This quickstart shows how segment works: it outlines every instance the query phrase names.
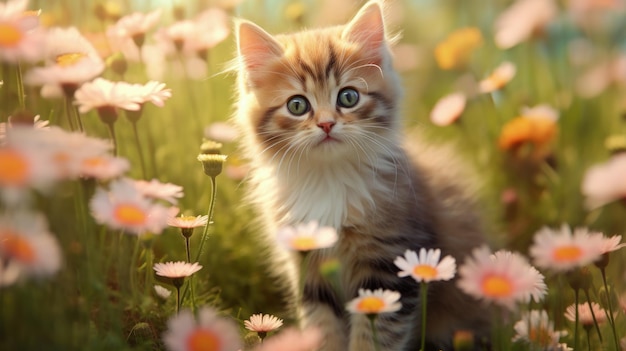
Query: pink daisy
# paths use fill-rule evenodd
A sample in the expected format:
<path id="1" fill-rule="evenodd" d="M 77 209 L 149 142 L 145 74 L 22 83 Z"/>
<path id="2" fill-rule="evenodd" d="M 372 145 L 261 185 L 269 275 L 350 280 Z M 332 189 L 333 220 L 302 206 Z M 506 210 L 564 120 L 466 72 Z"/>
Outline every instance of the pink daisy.
<path id="1" fill-rule="evenodd" d="M 75 104 L 79 106 L 79 113 L 86 113 L 92 109 L 109 108 L 118 108 L 126 110 L 135 111 L 140 109 L 142 101 L 138 95 L 139 87 L 137 87 L 125 82 L 114 82 L 101 78 L 96 78 L 94 81 L 83 84 L 75 93 Z"/>
<path id="2" fill-rule="evenodd" d="M 440 126 L 446 126 L 455 122 L 462 114 L 465 108 L 467 99 L 463 93 L 454 93 L 441 98 L 435 105 L 430 114 L 430 119 L 433 124 Z"/>
<path id="3" fill-rule="evenodd" d="M 168 202 L 174 206 L 178 201 L 178 200 L 184 196 L 183 191 L 183 187 L 181 186 L 170 183 L 162 183 L 156 179 L 152 179 L 151 181 L 139 180 L 135 180 L 135 185 L 136 189 L 145 196 L 149 198 L 161 200 Z"/>
<path id="4" fill-rule="evenodd" d="M 585 195 L 587 208 L 592 209 L 598 208 L 615 201 L 626 199 L 626 153 L 621 153 L 613 156 L 607 161 L 593 166 L 586 171 L 581 187 L 583 195 Z"/>
<path id="5" fill-rule="evenodd" d="M 459 279 L 457 284 L 462 291 L 476 298 L 495 303 L 514 311 L 517 303 L 529 302 L 531 298 L 536 301 L 540 301 L 545 296 L 547 289 L 543 275 L 530 265 L 522 255 L 513 252 L 502 250 L 492 253 L 487 246 L 482 246 L 473 250 L 472 254 L 459 269 Z"/>
<path id="6" fill-rule="evenodd" d="M 240 339 L 238 329 L 234 322 L 228 319 L 218 316 L 214 310 L 208 307 L 204 307 L 199 309 L 197 320 L 191 310 L 184 310 L 170 318 L 167 325 L 167 329 L 163 336 L 163 340 L 168 350 L 173 351 L 200 351 L 204 350 L 219 351 L 236 351 L 242 348 Z"/>
<path id="7" fill-rule="evenodd" d="M 104 224 L 114 229 L 120 229 L 137 234 L 148 232 L 155 234 L 160 234 L 167 225 L 167 221 L 177 214 L 178 209 L 174 207 L 168 207 L 155 203 L 143 195 L 135 185 L 134 180 L 122 178 L 111 182 L 108 190 L 99 186 L 90 202 L 90 208 L 94 217 L 98 223 Z"/>
<path id="8" fill-rule="evenodd" d="M 323 334 L 317 329 L 313 328 L 309 328 L 302 331 L 292 328 L 290 328 L 274 336 L 267 339 L 258 347 L 252 350 L 257 351 L 311 351 L 319 349 L 323 342 Z"/>
<path id="9" fill-rule="evenodd" d="M 579 322 L 584 326 L 593 326 L 595 322 L 594 321 L 594 315 L 597 322 L 599 324 L 606 322 L 607 316 L 604 309 L 596 302 L 592 302 L 591 307 L 586 303 L 575 305 L 577 304 L 573 304 L 567 307 L 564 315 L 569 321 L 574 322 L 576 321 L 576 308 L 578 308 L 578 314 Z"/>
<path id="10" fill-rule="evenodd" d="M 283 325 L 283 320 L 276 317 L 272 315 L 266 314 L 253 314 L 248 320 L 244 321 L 244 325 L 246 329 L 260 333 L 265 333 L 273 331 L 279 328 Z"/>
<path id="11" fill-rule="evenodd" d="M 539 311 L 533 310 L 528 313 L 524 313 L 521 319 L 515 323 L 514 328 L 516 334 L 513 338 L 513 341 L 523 341 L 533 345 L 539 346 L 543 350 L 564 350 L 559 342 L 560 338 L 568 334 L 564 331 L 555 331 L 553 322 L 549 320 L 548 313 L 544 310 Z"/>
<path id="12" fill-rule="evenodd" d="M 534 244 L 530 247 L 529 252 L 535 263 L 538 267 L 555 271 L 567 271 L 574 268 L 584 266 L 598 260 L 604 252 L 605 246 L 604 236 L 600 233 L 591 233 L 585 228 L 576 228 L 573 233 L 568 225 L 563 224 L 560 230 L 555 230 L 545 227 L 541 229 L 534 235 Z"/>
<path id="13" fill-rule="evenodd" d="M 5 3 L 0 3 L 0 61 L 15 63 L 19 61 L 34 62 L 42 58 L 43 53 L 44 34 L 38 27 L 38 16 L 24 15 L 28 4 L 27 0 L 12 0 Z"/>
<path id="14" fill-rule="evenodd" d="M 172 218 L 168 220 L 168 225 L 184 229 L 189 229 L 194 228 L 201 227 L 206 225 L 208 221 L 208 215 L 188 216 L 181 215 L 181 216 Z"/>

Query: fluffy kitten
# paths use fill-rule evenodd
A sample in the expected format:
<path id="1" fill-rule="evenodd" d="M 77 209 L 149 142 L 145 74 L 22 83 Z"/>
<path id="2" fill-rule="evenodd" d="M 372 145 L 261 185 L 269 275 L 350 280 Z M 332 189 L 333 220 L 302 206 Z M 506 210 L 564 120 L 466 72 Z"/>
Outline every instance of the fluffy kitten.
<path id="1" fill-rule="evenodd" d="M 251 197 L 258 205 L 268 226 L 267 231 L 271 237 L 278 227 L 317 220 L 320 224 L 336 228 L 341 238 L 334 248 L 310 253 L 303 294 L 304 324 L 321 327 L 327 333 L 323 350 L 374 351 L 369 322 L 366 317 L 347 313 L 344 304 L 358 295 L 358 288 L 372 289 L 383 288 L 401 292 L 402 308 L 399 312 L 380 316 L 376 321 L 381 350 L 417 350 L 419 346 L 420 314 L 419 285 L 410 278 L 399 278 L 393 261 L 408 249 L 441 248 L 443 253 L 453 255 L 460 263 L 470 249 L 482 243 L 481 231 L 470 201 L 450 170 L 433 161 L 446 155 L 427 152 L 415 143 L 405 148 L 397 110 L 401 93 L 399 77 L 393 69 L 383 21 L 382 3 L 370 0 L 348 25 L 273 36 L 254 24 L 242 20 L 237 25 L 239 102 L 236 119 L 244 131 L 247 156 L 252 160 Z M 481 306 L 460 292 L 452 282 L 430 284 L 427 339 L 432 347 L 450 348 L 453 333 L 458 329 L 473 330 L 479 335 L 486 331 L 488 315 L 481 310 Z M 338 288 L 331 285 L 319 272 L 319 264 L 332 256 L 340 261 Z M 284 252 L 276 249 L 277 269 L 292 282 L 297 282 L 295 265 L 284 264 Z M 297 284 L 292 284 L 292 293 L 296 292 Z"/>

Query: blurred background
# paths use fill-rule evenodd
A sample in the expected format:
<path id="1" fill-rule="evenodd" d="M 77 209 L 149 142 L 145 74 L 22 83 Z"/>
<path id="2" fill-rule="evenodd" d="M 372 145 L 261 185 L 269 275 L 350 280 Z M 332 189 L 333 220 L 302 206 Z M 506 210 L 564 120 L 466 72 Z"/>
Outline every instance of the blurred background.
<path id="1" fill-rule="evenodd" d="M 401 36 L 392 48 L 395 68 L 401 73 L 404 90 L 402 118 L 408 132 L 416 128 L 433 144 L 452 144 L 480 181 L 479 197 L 492 246 L 526 253 L 535 232 L 542 227 L 583 226 L 609 235 L 626 234 L 626 173 L 612 173 L 598 181 L 606 186 L 599 201 L 587 171 L 626 151 L 626 3 L 620 0 L 388 0 L 386 17 L 388 30 Z M 348 0 L 258 0 L 172 1 L 162 0 L 110 1 L 30 0 L 29 9 L 40 9 L 39 20 L 44 28 L 75 26 L 108 65 L 102 76 L 110 80 L 140 83 L 155 80 L 166 83 L 173 93 L 163 108 L 147 106 L 137 126 L 146 151 L 146 178 L 182 185 L 186 194 L 179 202 L 182 214 L 205 215 L 210 201 L 210 183 L 196 158 L 204 138 L 219 141 L 228 158 L 218 179 L 214 222 L 196 280 L 199 301 L 212 304 L 241 320 L 255 312 L 273 313 L 288 320 L 281 293 L 267 273 L 267 261 L 258 238 L 254 212 L 244 204 L 246 160 L 238 154 L 237 137 L 227 124 L 234 108 L 234 75 L 224 70 L 235 54 L 232 18 L 253 20 L 272 34 L 346 23 L 364 2 Z M 38 205 L 50 221 L 50 230 L 58 235 L 65 258 L 65 266 L 55 278 L 0 290 L 0 350 L 37 349 L 45 342 L 53 350 L 160 349 L 159 336 L 173 305 L 154 296 L 136 296 L 127 283 L 133 242 L 125 237 L 118 242 L 83 241 L 75 219 L 72 187 L 62 185 L 51 196 L 39 199 Z M 48 95 L 36 86 L 26 86 L 27 109 L 52 124 L 64 126 L 64 100 L 58 96 Z M 112 30 L 120 19 L 135 12 L 145 13 L 160 10 L 160 18 L 146 31 L 140 46 Z M 177 228 L 168 228 L 151 243 L 155 261 L 182 260 L 186 256 L 183 242 Z M 18 78 L 8 64 L 3 64 L 0 92 L 0 121 L 5 122 L 19 107 L 14 88 Z M 118 154 L 131 160 L 130 177 L 142 178 L 130 123 L 123 117 L 117 122 Z M 206 45 L 191 53 L 171 48 L 176 46 L 176 25 L 186 21 L 201 23 L 188 40 L 203 38 Z M 626 287 L 626 255 L 619 253 L 611 264 L 611 282 L 618 293 Z M 108 130 L 93 110 L 82 116 L 87 135 L 108 139 Z M 200 229 L 192 238 L 192 245 L 198 245 Z"/>

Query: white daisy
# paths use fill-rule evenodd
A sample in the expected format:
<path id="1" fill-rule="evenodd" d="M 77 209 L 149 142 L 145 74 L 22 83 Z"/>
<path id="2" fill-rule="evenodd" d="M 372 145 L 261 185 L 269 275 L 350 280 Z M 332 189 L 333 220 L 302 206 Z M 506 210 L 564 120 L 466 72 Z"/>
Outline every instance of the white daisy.
<path id="1" fill-rule="evenodd" d="M 135 93 L 136 95 L 142 103 L 150 102 L 159 107 L 164 107 L 164 102 L 172 96 L 171 89 L 165 88 L 167 84 L 156 81 L 150 81 L 143 85 L 137 84 L 133 85 L 136 89 Z"/>
<path id="2" fill-rule="evenodd" d="M 555 271 L 566 271 L 592 263 L 600 258 L 605 251 L 604 236 L 600 233 L 591 233 L 585 228 L 576 228 L 573 233 L 568 225 L 563 224 L 560 230 L 555 230 L 545 227 L 541 229 L 535 234 L 533 245 L 530 247 L 529 252 L 535 264 L 539 267 Z"/>
<path id="3" fill-rule="evenodd" d="M 365 314 L 369 315 L 373 314 L 390 313 L 400 310 L 402 306 L 399 300 L 401 297 L 400 293 L 395 291 L 379 289 L 373 291 L 364 289 L 359 289 L 359 296 L 348 302 L 346 307 L 349 312 L 356 314 Z"/>
<path id="4" fill-rule="evenodd" d="M 306 224 L 300 224 L 294 227 L 290 226 L 286 226 L 279 229 L 277 233 L 277 239 L 280 244 L 287 249 L 299 251 L 308 251 L 318 249 L 327 248 L 333 246 L 338 239 L 337 231 L 331 227 L 320 227 L 316 221 L 312 221 Z"/>
<path id="5" fill-rule="evenodd" d="M 168 327 L 163 336 L 163 340 L 168 350 L 173 351 L 236 351 L 241 349 L 242 347 L 237 326 L 230 320 L 225 318 L 219 317 L 215 311 L 208 307 L 202 307 L 198 312 L 198 317 L 196 321 L 194 314 L 189 310 L 183 310 L 177 315 L 175 315 L 168 320 Z"/>
<path id="6" fill-rule="evenodd" d="M 160 8 L 148 13 L 136 12 L 121 18 L 112 26 L 107 29 L 106 34 L 113 49 L 123 53 L 124 57 L 130 60 L 137 61 L 141 61 L 141 56 L 140 52 L 146 37 L 147 32 L 151 30 L 156 26 L 162 15 L 162 11 Z"/>
<path id="7" fill-rule="evenodd" d="M 397 257 L 394 263 L 401 270 L 398 274 L 399 277 L 405 277 L 410 276 L 418 282 L 426 282 L 442 280 L 449 280 L 453 278 L 456 272 L 456 263 L 454 258 L 450 256 L 446 256 L 440 261 L 441 249 L 429 249 L 421 248 L 419 252 L 419 258 L 415 251 L 409 250 L 406 251 L 404 257 Z"/>

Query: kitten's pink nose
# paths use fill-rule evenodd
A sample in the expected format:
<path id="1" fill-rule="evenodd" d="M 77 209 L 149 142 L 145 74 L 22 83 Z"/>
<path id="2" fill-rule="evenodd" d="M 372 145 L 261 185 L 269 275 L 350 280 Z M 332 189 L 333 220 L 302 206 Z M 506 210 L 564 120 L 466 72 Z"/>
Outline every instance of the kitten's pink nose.
<path id="1" fill-rule="evenodd" d="M 322 122 L 317 124 L 317 126 L 321 128 L 325 133 L 329 134 L 332 128 L 335 124 L 336 123 L 331 121 L 329 122 Z"/>

